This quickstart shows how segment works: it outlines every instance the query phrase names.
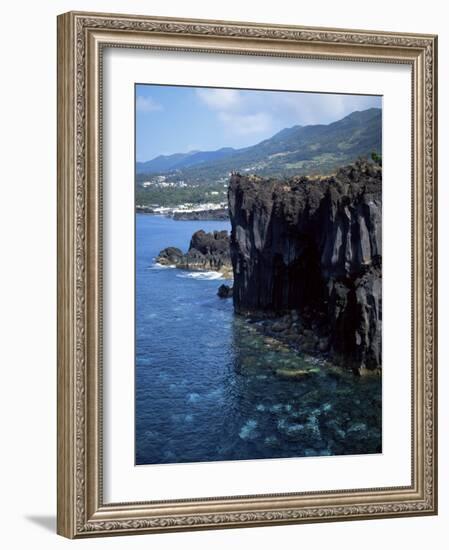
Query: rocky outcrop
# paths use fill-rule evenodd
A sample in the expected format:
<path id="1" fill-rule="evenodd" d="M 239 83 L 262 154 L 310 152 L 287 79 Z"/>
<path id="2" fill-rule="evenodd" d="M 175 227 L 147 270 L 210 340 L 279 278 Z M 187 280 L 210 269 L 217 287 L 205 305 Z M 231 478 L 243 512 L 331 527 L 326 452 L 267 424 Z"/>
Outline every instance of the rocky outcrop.
<path id="1" fill-rule="evenodd" d="M 231 298 L 233 295 L 233 288 L 228 285 L 224 284 L 223 284 L 218 288 L 217 295 L 221 298 Z"/>
<path id="2" fill-rule="evenodd" d="M 160 251 L 156 260 L 160 265 L 171 266 L 169 265 L 176 266 L 180 265 L 183 261 L 184 254 L 179 248 L 173 247 L 168 247 Z"/>
<path id="3" fill-rule="evenodd" d="M 234 174 L 229 184 L 229 203 L 232 228 L 231 239 L 231 256 L 234 273 L 233 301 L 236 312 L 247 315 L 284 316 L 293 310 L 298 313 L 303 337 L 312 340 L 306 331 L 311 331 L 316 341 L 314 345 L 328 351 L 332 357 L 361 372 L 367 369 L 378 369 L 381 365 L 381 325 L 382 311 L 381 258 L 382 171 L 378 164 L 360 161 L 337 171 L 335 176 L 317 179 L 298 177 L 282 181 Z"/>
<path id="4" fill-rule="evenodd" d="M 232 277 L 232 267 L 230 255 L 229 236 L 228 231 L 215 231 L 210 233 L 200 230 L 193 234 L 188 251 L 184 254 L 180 249 L 173 247 L 169 247 L 162 250 L 156 259 L 156 262 L 162 265 L 171 265 L 181 269 L 209 271 L 217 271 L 221 273 L 226 277 Z"/>

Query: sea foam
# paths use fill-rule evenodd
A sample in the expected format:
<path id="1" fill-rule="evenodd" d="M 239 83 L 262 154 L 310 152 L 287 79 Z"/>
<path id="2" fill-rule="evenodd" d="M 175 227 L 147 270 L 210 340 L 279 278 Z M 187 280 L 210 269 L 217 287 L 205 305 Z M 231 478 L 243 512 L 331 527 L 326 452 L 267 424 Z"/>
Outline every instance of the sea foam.
<path id="1" fill-rule="evenodd" d="M 176 266 L 174 265 L 165 265 L 155 262 L 155 263 L 148 268 L 148 269 L 152 270 L 171 269 L 176 268 Z"/>
<path id="2" fill-rule="evenodd" d="M 207 271 L 203 272 L 185 272 L 177 275 L 177 277 L 182 278 L 187 278 L 199 280 L 213 280 L 220 279 L 224 276 L 220 273 L 215 271 Z"/>

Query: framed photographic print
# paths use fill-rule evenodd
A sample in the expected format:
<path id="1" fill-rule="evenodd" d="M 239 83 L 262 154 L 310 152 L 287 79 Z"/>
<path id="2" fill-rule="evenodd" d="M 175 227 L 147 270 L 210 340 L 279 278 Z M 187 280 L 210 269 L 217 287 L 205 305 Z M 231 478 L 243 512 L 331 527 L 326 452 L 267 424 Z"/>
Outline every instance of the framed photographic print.
<path id="1" fill-rule="evenodd" d="M 93 536 L 435 514 L 437 510 L 436 363 L 436 36 L 426 35 L 71 12 L 58 17 L 58 533 L 72 539 Z"/>

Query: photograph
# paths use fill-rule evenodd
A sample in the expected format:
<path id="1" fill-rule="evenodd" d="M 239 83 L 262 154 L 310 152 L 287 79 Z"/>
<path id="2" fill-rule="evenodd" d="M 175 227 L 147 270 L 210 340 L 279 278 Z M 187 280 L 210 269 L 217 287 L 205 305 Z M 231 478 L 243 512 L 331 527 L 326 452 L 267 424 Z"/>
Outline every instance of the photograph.
<path id="1" fill-rule="evenodd" d="M 403 13 L 396 30 L 373 30 L 368 19 L 328 27 L 296 22 L 233 20 L 105 12 L 70 11 L 57 16 L 57 134 L 57 533 L 68 538 L 80 538 L 333 522 L 437 515 L 438 511 L 437 262 L 438 34 L 403 28 Z"/>
<path id="2" fill-rule="evenodd" d="M 383 0 L 364 6 L 359 0 L 308 2 L 224 2 L 168 0 L 68 0 L 33 2 L 2 3 L 2 148 L 1 277 L 2 451 L 1 512 L 4 550 L 141 550 L 288 550 L 296 545 L 314 550 L 384 550 L 398 544 L 406 550 L 442 550 L 449 539 L 449 402 L 443 395 L 449 384 L 449 288 L 449 247 L 443 235 L 449 235 L 449 166 L 443 154 L 449 147 L 449 84 L 449 29 L 446 3 L 402 3 Z"/>
<path id="3" fill-rule="evenodd" d="M 281 90 L 221 88 L 143 82 L 135 85 L 135 465 L 143 465 L 380 454 L 382 445 L 382 96 Z"/>

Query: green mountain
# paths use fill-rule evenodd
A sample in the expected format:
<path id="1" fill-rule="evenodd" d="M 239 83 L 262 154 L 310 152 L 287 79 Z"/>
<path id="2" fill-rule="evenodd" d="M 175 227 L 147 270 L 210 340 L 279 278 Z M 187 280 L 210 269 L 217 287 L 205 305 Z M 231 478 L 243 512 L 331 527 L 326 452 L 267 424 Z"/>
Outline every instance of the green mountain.
<path id="1" fill-rule="evenodd" d="M 165 188 L 162 193 L 148 187 L 137 193 L 141 204 L 149 204 L 151 196 L 156 202 L 161 203 L 164 194 L 175 193 L 173 189 L 180 185 L 195 188 L 194 198 L 206 192 L 200 189 L 206 186 L 209 193 L 216 189 L 221 196 L 223 192 L 223 185 L 227 183 L 230 171 L 238 171 L 244 173 L 253 173 L 263 176 L 326 175 L 334 171 L 340 166 L 353 162 L 359 157 L 369 157 L 373 151 L 381 155 L 382 145 L 382 109 L 372 108 L 364 111 L 356 111 L 336 122 L 326 125 L 293 126 L 282 130 L 271 137 L 252 146 L 239 149 L 225 148 L 215 151 L 196 151 L 185 154 L 178 154 L 158 157 L 150 161 L 136 164 L 137 180 L 138 184 L 151 180 L 153 176 L 162 175 L 173 184 L 171 190 Z M 189 194 L 184 188 L 182 195 L 188 198 Z"/>
<path id="2" fill-rule="evenodd" d="M 136 169 L 137 173 L 162 173 L 179 169 L 187 168 L 193 166 L 209 162 L 212 162 L 233 154 L 236 150 L 230 147 L 224 147 L 215 151 L 191 151 L 187 153 L 178 153 L 170 155 L 161 155 L 149 161 L 136 163 Z"/>

